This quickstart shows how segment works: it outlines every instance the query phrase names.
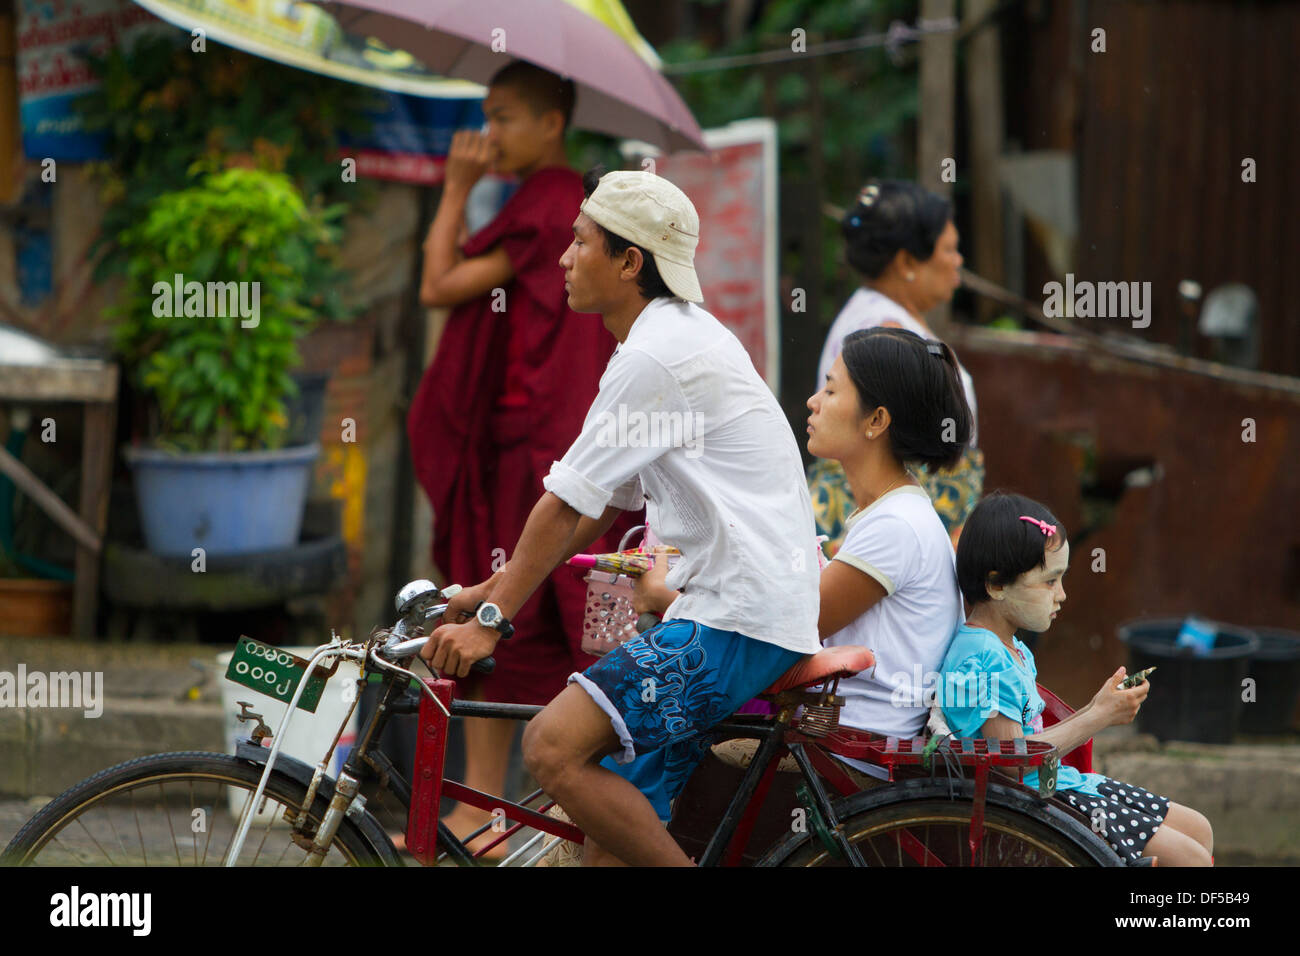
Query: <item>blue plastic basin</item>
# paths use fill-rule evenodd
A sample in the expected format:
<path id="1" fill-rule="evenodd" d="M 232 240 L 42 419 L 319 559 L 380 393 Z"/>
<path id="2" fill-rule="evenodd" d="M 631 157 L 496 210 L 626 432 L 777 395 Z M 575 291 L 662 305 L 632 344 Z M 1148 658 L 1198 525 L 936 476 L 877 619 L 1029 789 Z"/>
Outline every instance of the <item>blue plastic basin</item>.
<path id="1" fill-rule="evenodd" d="M 313 464 L 320 452 L 318 443 L 273 451 L 182 454 L 147 448 L 125 448 L 124 456 L 133 469 L 141 524 L 148 548 L 159 555 L 192 555 L 194 548 L 203 548 L 206 555 L 240 554 L 288 547 L 297 543 Z"/>

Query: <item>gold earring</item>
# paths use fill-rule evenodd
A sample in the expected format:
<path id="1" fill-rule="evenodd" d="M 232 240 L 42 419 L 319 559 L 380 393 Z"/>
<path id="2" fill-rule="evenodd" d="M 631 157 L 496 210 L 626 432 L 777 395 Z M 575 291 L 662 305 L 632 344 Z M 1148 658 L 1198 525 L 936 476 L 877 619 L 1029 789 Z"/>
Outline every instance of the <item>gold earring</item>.
<path id="1" fill-rule="evenodd" d="M 869 439 L 874 438 L 874 433 L 868 431 L 867 436 Z"/>

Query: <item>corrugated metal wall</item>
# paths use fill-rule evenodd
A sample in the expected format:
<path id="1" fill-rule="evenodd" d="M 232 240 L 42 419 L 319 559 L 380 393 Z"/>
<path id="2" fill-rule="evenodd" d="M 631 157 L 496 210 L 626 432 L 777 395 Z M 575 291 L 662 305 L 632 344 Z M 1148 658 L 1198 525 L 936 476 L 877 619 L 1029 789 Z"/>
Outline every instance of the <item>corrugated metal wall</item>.
<path id="1" fill-rule="evenodd" d="M 1009 128 L 1019 123 L 1026 147 L 1072 147 L 1079 161 L 1080 238 L 1075 278 L 1097 281 L 1151 281 L 1154 300 L 1153 325 L 1140 333 L 1153 341 L 1175 343 L 1178 323 L 1177 284 L 1184 278 L 1198 279 L 1207 293 L 1222 282 L 1238 281 L 1252 286 L 1260 300 L 1263 370 L 1300 375 L 1300 308 L 1293 279 L 1300 251 L 1295 222 L 1300 200 L 1300 4 L 1114 0 L 1071 0 L 1049 6 L 1028 4 L 1016 30 L 1028 47 L 1017 62 L 1027 71 L 1009 98 Z M 1242 160 L 1248 157 L 1256 161 L 1256 182 L 1242 182 Z M 1091 52 L 1092 30 L 1105 29 L 1106 52 Z M 1049 279 L 1040 270 L 1026 278 L 1031 293 Z M 1057 50 L 1059 56 L 1038 56 L 1034 50 Z"/>
<path id="2" fill-rule="evenodd" d="M 1072 546 L 1071 569 L 1065 583 L 1068 599 L 1057 622 L 1034 649 L 1042 682 L 1076 706 L 1083 705 L 1127 656 L 1115 633 L 1120 623 L 1140 617 L 1180 617 L 1195 612 L 1229 624 L 1300 629 L 1300 472 L 1300 382 L 1266 382 L 1265 377 L 1241 372 L 1231 379 L 1161 367 L 1098 352 L 1059 336 L 986 331 L 966 327 L 949 338 L 976 382 L 981 443 L 987 458 L 986 492 L 1001 489 L 1025 494 L 1046 504 L 1064 523 Z M 1151 484 L 1128 486 L 1125 477 L 1145 467 L 1156 473 Z M 1247 435 L 1243 420 L 1253 421 L 1253 435 Z"/>

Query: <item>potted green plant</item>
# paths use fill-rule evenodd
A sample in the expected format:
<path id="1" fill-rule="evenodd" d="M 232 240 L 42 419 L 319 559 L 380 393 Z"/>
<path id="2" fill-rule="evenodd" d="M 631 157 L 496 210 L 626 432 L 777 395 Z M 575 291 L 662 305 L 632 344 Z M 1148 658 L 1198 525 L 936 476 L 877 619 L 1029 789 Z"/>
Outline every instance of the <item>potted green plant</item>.
<path id="1" fill-rule="evenodd" d="M 283 448 L 287 423 L 284 402 L 296 390 L 289 372 L 299 361 L 296 341 L 314 321 L 308 277 L 312 260 L 334 256 L 339 234 L 332 220 L 341 210 L 309 207 L 287 175 L 258 169 L 205 170 L 193 185 L 155 197 L 142 220 L 118 234 L 126 262 L 126 291 L 113 311 L 115 343 L 135 382 L 156 407 L 156 437 L 150 446 L 129 447 L 125 454 L 134 472 L 141 522 L 149 549 L 159 554 L 234 554 L 288 547 L 297 541 L 312 465 L 320 450 L 315 443 Z"/>

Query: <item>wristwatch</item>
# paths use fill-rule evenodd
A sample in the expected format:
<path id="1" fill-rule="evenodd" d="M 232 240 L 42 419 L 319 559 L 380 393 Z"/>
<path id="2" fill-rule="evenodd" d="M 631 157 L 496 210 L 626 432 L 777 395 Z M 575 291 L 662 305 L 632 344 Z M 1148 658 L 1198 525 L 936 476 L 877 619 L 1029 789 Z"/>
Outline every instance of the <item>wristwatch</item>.
<path id="1" fill-rule="evenodd" d="M 503 639 L 509 639 L 514 632 L 513 626 L 503 615 L 499 607 L 492 602 L 480 601 L 475 609 L 475 616 L 477 621 L 481 626 L 498 631 Z"/>

